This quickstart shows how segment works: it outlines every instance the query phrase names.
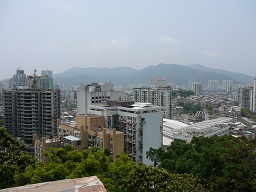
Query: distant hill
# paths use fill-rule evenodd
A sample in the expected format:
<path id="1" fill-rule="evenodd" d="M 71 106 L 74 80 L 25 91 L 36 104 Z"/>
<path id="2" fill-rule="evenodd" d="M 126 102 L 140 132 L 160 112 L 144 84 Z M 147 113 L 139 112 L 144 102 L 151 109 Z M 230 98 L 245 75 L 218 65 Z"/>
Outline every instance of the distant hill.
<path id="1" fill-rule="evenodd" d="M 231 78 L 231 77 L 225 74 L 220 72 L 207 70 L 197 69 L 193 68 L 193 65 L 189 66 L 174 64 L 159 64 L 157 65 L 152 65 L 142 69 L 138 70 L 128 67 L 104 68 L 93 68 L 95 67 L 85 68 L 75 67 L 68 70 L 62 73 L 54 75 L 54 80 L 62 82 L 67 85 L 75 85 L 84 84 L 92 82 L 104 82 L 109 81 L 120 84 L 143 83 L 149 83 L 151 79 L 155 77 L 159 77 L 163 78 L 168 82 L 172 82 L 178 85 L 187 85 L 190 80 L 204 84 L 207 84 L 209 79 L 226 80 L 232 80 L 236 83 L 243 83 L 246 81 L 241 81 L 235 78 Z M 227 74 L 232 74 L 232 71 Z"/>
<path id="2" fill-rule="evenodd" d="M 204 71 L 212 72 L 222 74 L 227 76 L 231 79 L 234 79 L 244 84 L 249 84 L 247 83 L 252 84 L 253 82 L 253 77 L 242 73 L 231 72 L 229 71 L 217 69 L 207 67 L 203 65 L 197 64 L 190 64 L 192 65 L 188 65 L 188 67 L 199 70 Z"/>
<path id="3" fill-rule="evenodd" d="M 78 67 L 74 67 L 72 68 L 54 76 L 55 78 L 62 77 L 72 77 L 76 76 L 85 75 L 99 77 L 107 77 L 114 76 L 119 74 L 126 75 L 133 73 L 138 70 L 130 67 L 117 67 L 110 69 L 112 68 L 98 68 L 94 67 L 84 68 Z"/>

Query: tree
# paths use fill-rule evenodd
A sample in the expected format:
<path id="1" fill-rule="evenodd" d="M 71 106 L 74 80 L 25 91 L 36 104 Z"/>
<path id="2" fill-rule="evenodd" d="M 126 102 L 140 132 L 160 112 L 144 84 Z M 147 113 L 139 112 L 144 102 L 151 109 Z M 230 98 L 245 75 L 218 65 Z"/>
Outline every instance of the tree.
<path id="1" fill-rule="evenodd" d="M 208 191 L 201 186 L 198 182 L 197 178 L 191 175 L 185 174 L 171 174 L 169 173 L 165 170 L 160 168 L 156 168 L 152 166 L 147 166 L 141 163 L 140 163 L 136 165 L 133 171 L 123 180 L 123 184 L 122 185 L 124 189 L 125 190 L 129 192 L 131 191 L 146 192 L 155 192 L 153 191 L 160 192 L 176 191 L 185 192 L 198 191 L 202 192 L 203 191 Z"/>
<path id="2" fill-rule="evenodd" d="M 149 151 L 146 152 L 146 157 L 152 161 L 153 163 L 154 161 L 154 166 L 156 167 L 160 162 L 160 158 L 164 152 L 165 151 L 161 148 L 157 149 L 155 149 L 151 147 L 150 147 Z"/>
<path id="3" fill-rule="evenodd" d="M 105 178 L 110 178 L 110 180 L 104 180 L 103 178 L 99 178 L 104 181 L 103 182 L 105 186 L 109 186 L 106 188 L 109 189 L 111 192 L 116 191 L 123 191 L 123 188 L 121 187 L 122 183 L 123 180 L 129 175 L 132 170 L 134 170 L 135 163 L 132 160 L 127 154 L 121 153 L 115 161 L 111 164 L 109 166 L 107 175 L 104 175 Z"/>
<path id="4" fill-rule="evenodd" d="M 6 131 L 6 129 L 2 127 L 0 127 L 0 182 L 0 188 L 5 188 L 9 187 L 14 186 L 15 182 L 15 174 L 21 173 L 24 172 L 28 165 L 35 163 L 35 159 L 32 155 L 22 151 L 24 144 L 19 141 Z"/>
<path id="5" fill-rule="evenodd" d="M 186 174 L 191 174 L 199 178 L 202 185 L 215 191 L 255 191 L 256 165 L 256 141 L 245 138 L 235 138 L 231 136 L 214 136 L 209 138 L 201 137 L 194 137 L 190 143 L 186 143 L 181 141 L 174 141 L 168 150 L 155 158 L 160 160 L 158 167 L 165 169 L 171 173 Z"/>
<path id="6" fill-rule="evenodd" d="M 242 116 L 255 120 L 256 120 L 256 115 L 252 113 L 249 109 L 245 108 L 242 108 L 241 111 Z"/>

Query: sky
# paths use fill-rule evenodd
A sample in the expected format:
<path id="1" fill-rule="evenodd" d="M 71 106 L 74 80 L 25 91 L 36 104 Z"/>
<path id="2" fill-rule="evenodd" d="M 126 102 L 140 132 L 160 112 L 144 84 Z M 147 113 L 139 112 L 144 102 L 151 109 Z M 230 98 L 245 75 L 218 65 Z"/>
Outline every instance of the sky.
<path id="1" fill-rule="evenodd" d="M 239 72 L 254 76 L 256 75 L 256 0 L 141 0 L 54 0 L 0 0 L 0 79 L 11 78 L 18 68 L 24 69 L 27 75 L 31 75 L 35 69 L 39 71 L 44 70 L 52 70 L 55 75 L 74 67 L 106 67 L 111 68 L 119 66 L 126 66 L 140 69 L 152 65 L 156 65 L 160 63 L 189 65 L 190 64 L 200 64 L 213 68 Z"/>

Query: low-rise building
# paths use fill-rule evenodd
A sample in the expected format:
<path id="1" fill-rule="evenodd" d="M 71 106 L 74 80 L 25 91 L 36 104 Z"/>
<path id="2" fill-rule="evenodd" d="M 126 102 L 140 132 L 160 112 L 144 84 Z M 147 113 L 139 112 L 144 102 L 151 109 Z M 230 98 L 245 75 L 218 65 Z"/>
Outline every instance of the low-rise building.
<path id="1" fill-rule="evenodd" d="M 47 139 L 44 137 L 41 139 L 37 139 L 37 135 L 34 135 L 34 151 L 36 158 L 40 161 L 45 162 L 48 160 L 42 156 L 42 152 L 51 148 L 58 148 L 63 146 L 67 144 L 71 145 L 75 150 L 81 151 L 91 146 L 98 146 L 103 149 L 108 149 L 110 152 L 110 158 L 113 162 L 119 154 L 124 151 L 124 133 L 116 130 L 115 128 L 111 129 L 111 130 L 104 128 L 104 117 L 95 115 L 84 115 L 78 114 L 77 117 L 76 126 L 66 125 L 59 123 L 59 137 L 51 139 Z"/>
<path id="2" fill-rule="evenodd" d="M 211 119 L 213 120 L 208 120 L 190 125 L 185 126 L 181 126 L 178 128 L 172 130 L 165 127 L 164 132 L 164 136 L 172 140 L 178 140 L 191 141 L 193 137 L 203 136 L 206 137 L 210 137 L 216 135 L 221 136 L 230 134 L 229 133 L 230 123 L 232 122 L 232 118 L 226 117 L 219 117 L 221 118 Z"/>

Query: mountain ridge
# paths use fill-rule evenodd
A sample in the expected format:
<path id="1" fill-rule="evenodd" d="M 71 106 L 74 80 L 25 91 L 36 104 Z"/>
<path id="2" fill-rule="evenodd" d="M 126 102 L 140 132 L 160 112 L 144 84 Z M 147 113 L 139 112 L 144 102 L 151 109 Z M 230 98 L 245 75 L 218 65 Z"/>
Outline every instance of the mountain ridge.
<path id="1" fill-rule="evenodd" d="M 73 85 L 84 84 L 94 82 L 104 82 L 108 81 L 117 82 L 120 84 L 144 83 L 146 84 L 150 82 L 150 80 L 156 77 L 164 78 L 167 82 L 172 82 L 178 85 L 187 85 L 190 80 L 195 82 L 199 82 L 203 84 L 207 84 L 208 80 L 215 79 L 220 81 L 225 80 L 233 80 L 237 84 L 241 83 L 242 84 L 253 83 L 253 77 L 243 74 L 217 69 L 210 68 L 203 65 L 193 64 L 189 65 L 171 64 L 165 64 L 161 63 L 156 65 L 151 65 L 141 69 L 135 69 L 131 67 L 116 67 L 112 68 L 102 67 L 104 68 L 96 67 L 90 67 L 86 68 L 78 67 L 74 67 L 59 74 L 54 75 L 54 80 L 62 82 L 68 85 Z"/>

